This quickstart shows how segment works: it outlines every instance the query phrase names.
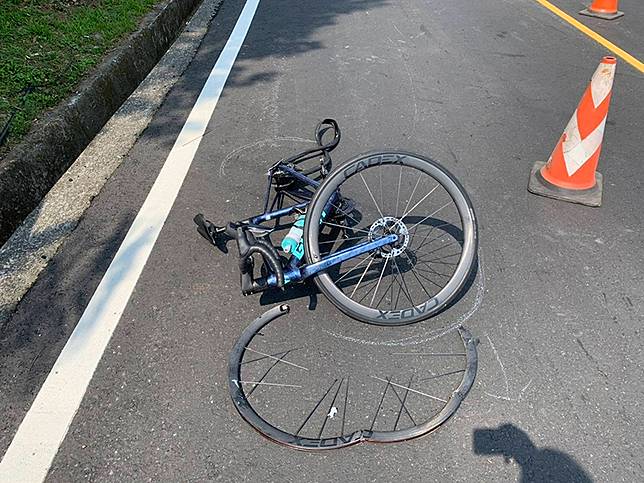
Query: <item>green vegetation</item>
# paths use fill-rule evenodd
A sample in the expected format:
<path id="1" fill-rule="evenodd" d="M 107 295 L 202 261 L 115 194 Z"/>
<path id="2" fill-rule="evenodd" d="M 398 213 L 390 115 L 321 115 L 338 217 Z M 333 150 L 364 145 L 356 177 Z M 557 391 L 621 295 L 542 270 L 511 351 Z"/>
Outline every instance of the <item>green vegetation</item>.
<path id="1" fill-rule="evenodd" d="M 139 21 L 159 0 L 0 0 L 0 130 L 17 107 L 6 145 L 0 148 L 0 158 L 27 133 L 33 121 L 71 93 L 83 75 L 99 62 L 105 54 L 120 38 L 136 29 Z M 21 94 L 30 86 L 36 86 L 35 90 L 25 96 Z"/>

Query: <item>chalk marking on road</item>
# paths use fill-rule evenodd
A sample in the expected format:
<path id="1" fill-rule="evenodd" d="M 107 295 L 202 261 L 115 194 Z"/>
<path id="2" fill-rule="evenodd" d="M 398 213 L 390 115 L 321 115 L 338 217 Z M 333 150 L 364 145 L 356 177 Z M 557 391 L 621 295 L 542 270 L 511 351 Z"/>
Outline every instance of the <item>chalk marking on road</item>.
<path id="1" fill-rule="evenodd" d="M 523 396 L 525 392 L 531 385 L 533 381 L 531 378 L 530 380 L 521 390 L 518 399 L 520 400 Z"/>
<path id="2" fill-rule="evenodd" d="M 546 0 L 534 0 L 571 25 L 597 42 L 628 63 L 640 72 L 644 74 L 644 63 L 594 31 Z"/>
<path id="3" fill-rule="evenodd" d="M 269 138 L 257 141 L 238 147 L 226 155 L 219 168 L 219 175 L 223 177 L 226 175 L 225 169 L 229 162 L 234 156 L 239 154 L 243 151 L 261 146 L 268 145 L 271 147 L 277 147 L 279 142 L 300 142 L 312 144 L 315 144 L 315 141 L 299 137 L 287 136 L 278 136 L 280 137 Z"/>
<path id="4" fill-rule="evenodd" d="M 188 172 L 200 142 L 187 142 L 203 135 L 249 29 L 260 0 L 247 0 L 245 5 L 226 44 L 212 70 L 144 203 L 109 267 L 15 435 L 0 464 L 0 482 L 43 481 L 80 405 L 93 374 L 118 323 Z"/>
<path id="5" fill-rule="evenodd" d="M 500 399 L 511 401 L 510 394 L 508 377 L 505 369 L 497 350 L 494 345 L 489 336 L 486 333 L 486 337 L 488 340 L 498 363 L 501 369 L 505 384 L 505 388 L 506 396 L 500 396 L 492 394 L 486 392 L 487 395 Z"/>

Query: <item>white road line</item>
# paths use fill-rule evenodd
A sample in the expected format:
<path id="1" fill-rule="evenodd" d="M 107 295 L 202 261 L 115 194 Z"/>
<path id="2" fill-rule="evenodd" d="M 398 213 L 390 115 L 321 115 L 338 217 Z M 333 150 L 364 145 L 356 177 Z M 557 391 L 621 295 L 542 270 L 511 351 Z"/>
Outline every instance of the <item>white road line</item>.
<path id="1" fill-rule="evenodd" d="M 0 482 L 43 481 L 80 405 L 92 376 L 117 325 L 170 211 L 192 162 L 203 135 L 251 24 L 260 0 L 247 0 L 228 41 L 222 51 L 142 207 L 88 305 L 21 424 L 0 464 Z"/>

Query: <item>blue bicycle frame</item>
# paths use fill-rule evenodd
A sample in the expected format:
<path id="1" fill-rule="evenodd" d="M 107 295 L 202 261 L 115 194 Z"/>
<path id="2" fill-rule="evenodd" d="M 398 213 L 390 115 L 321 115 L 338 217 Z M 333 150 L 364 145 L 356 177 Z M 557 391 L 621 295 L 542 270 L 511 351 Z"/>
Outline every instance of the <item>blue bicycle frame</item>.
<path id="1" fill-rule="evenodd" d="M 397 241 L 398 236 L 393 234 L 370 241 L 361 243 L 355 246 L 341 250 L 330 256 L 312 264 L 304 264 L 302 260 L 292 255 L 287 268 L 283 272 L 283 281 L 281 284 L 278 275 L 272 273 L 263 279 L 255 280 L 257 287 L 263 290 L 267 288 L 279 287 L 289 283 L 301 281 L 333 266 L 343 262 Z M 279 163 L 268 172 L 269 188 L 265 202 L 265 210 L 262 214 L 241 222 L 240 225 L 258 225 L 285 216 L 304 211 L 308 205 L 309 201 L 300 202 L 291 206 L 271 211 L 268 210 L 270 191 L 270 184 L 276 169 L 315 189 L 319 186 L 319 182 L 299 172 L 287 165 Z M 326 212 L 332 214 L 334 202 L 337 196 L 333 196 L 328 202 Z"/>

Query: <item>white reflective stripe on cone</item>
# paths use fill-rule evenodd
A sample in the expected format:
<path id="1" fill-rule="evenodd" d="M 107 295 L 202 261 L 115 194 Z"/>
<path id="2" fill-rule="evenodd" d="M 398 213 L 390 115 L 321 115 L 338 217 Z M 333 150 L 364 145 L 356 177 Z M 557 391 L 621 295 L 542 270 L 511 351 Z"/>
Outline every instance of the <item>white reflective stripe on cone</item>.
<path id="1" fill-rule="evenodd" d="M 606 116 L 602 121 L 597 128 L 590 133 L 586 138 L 582 139 L 579 130 L 577 122 L 577 111 L 575 111 L 564 132 L 565 136 L 562 146 L 563 155 L 567 172 L 570 177 L 582 167 L 585 163 L 596 151 L 602 144 L 604 130 L 606 121 Z"/>
<path id="2" fill-rule="evenodd" d="M 591 95 L 594 106 L 596 108 L 600 105 L 611 92 L 616 66 L 616 64 L 607 64 L 601 63 L 591 79 Z"/>

